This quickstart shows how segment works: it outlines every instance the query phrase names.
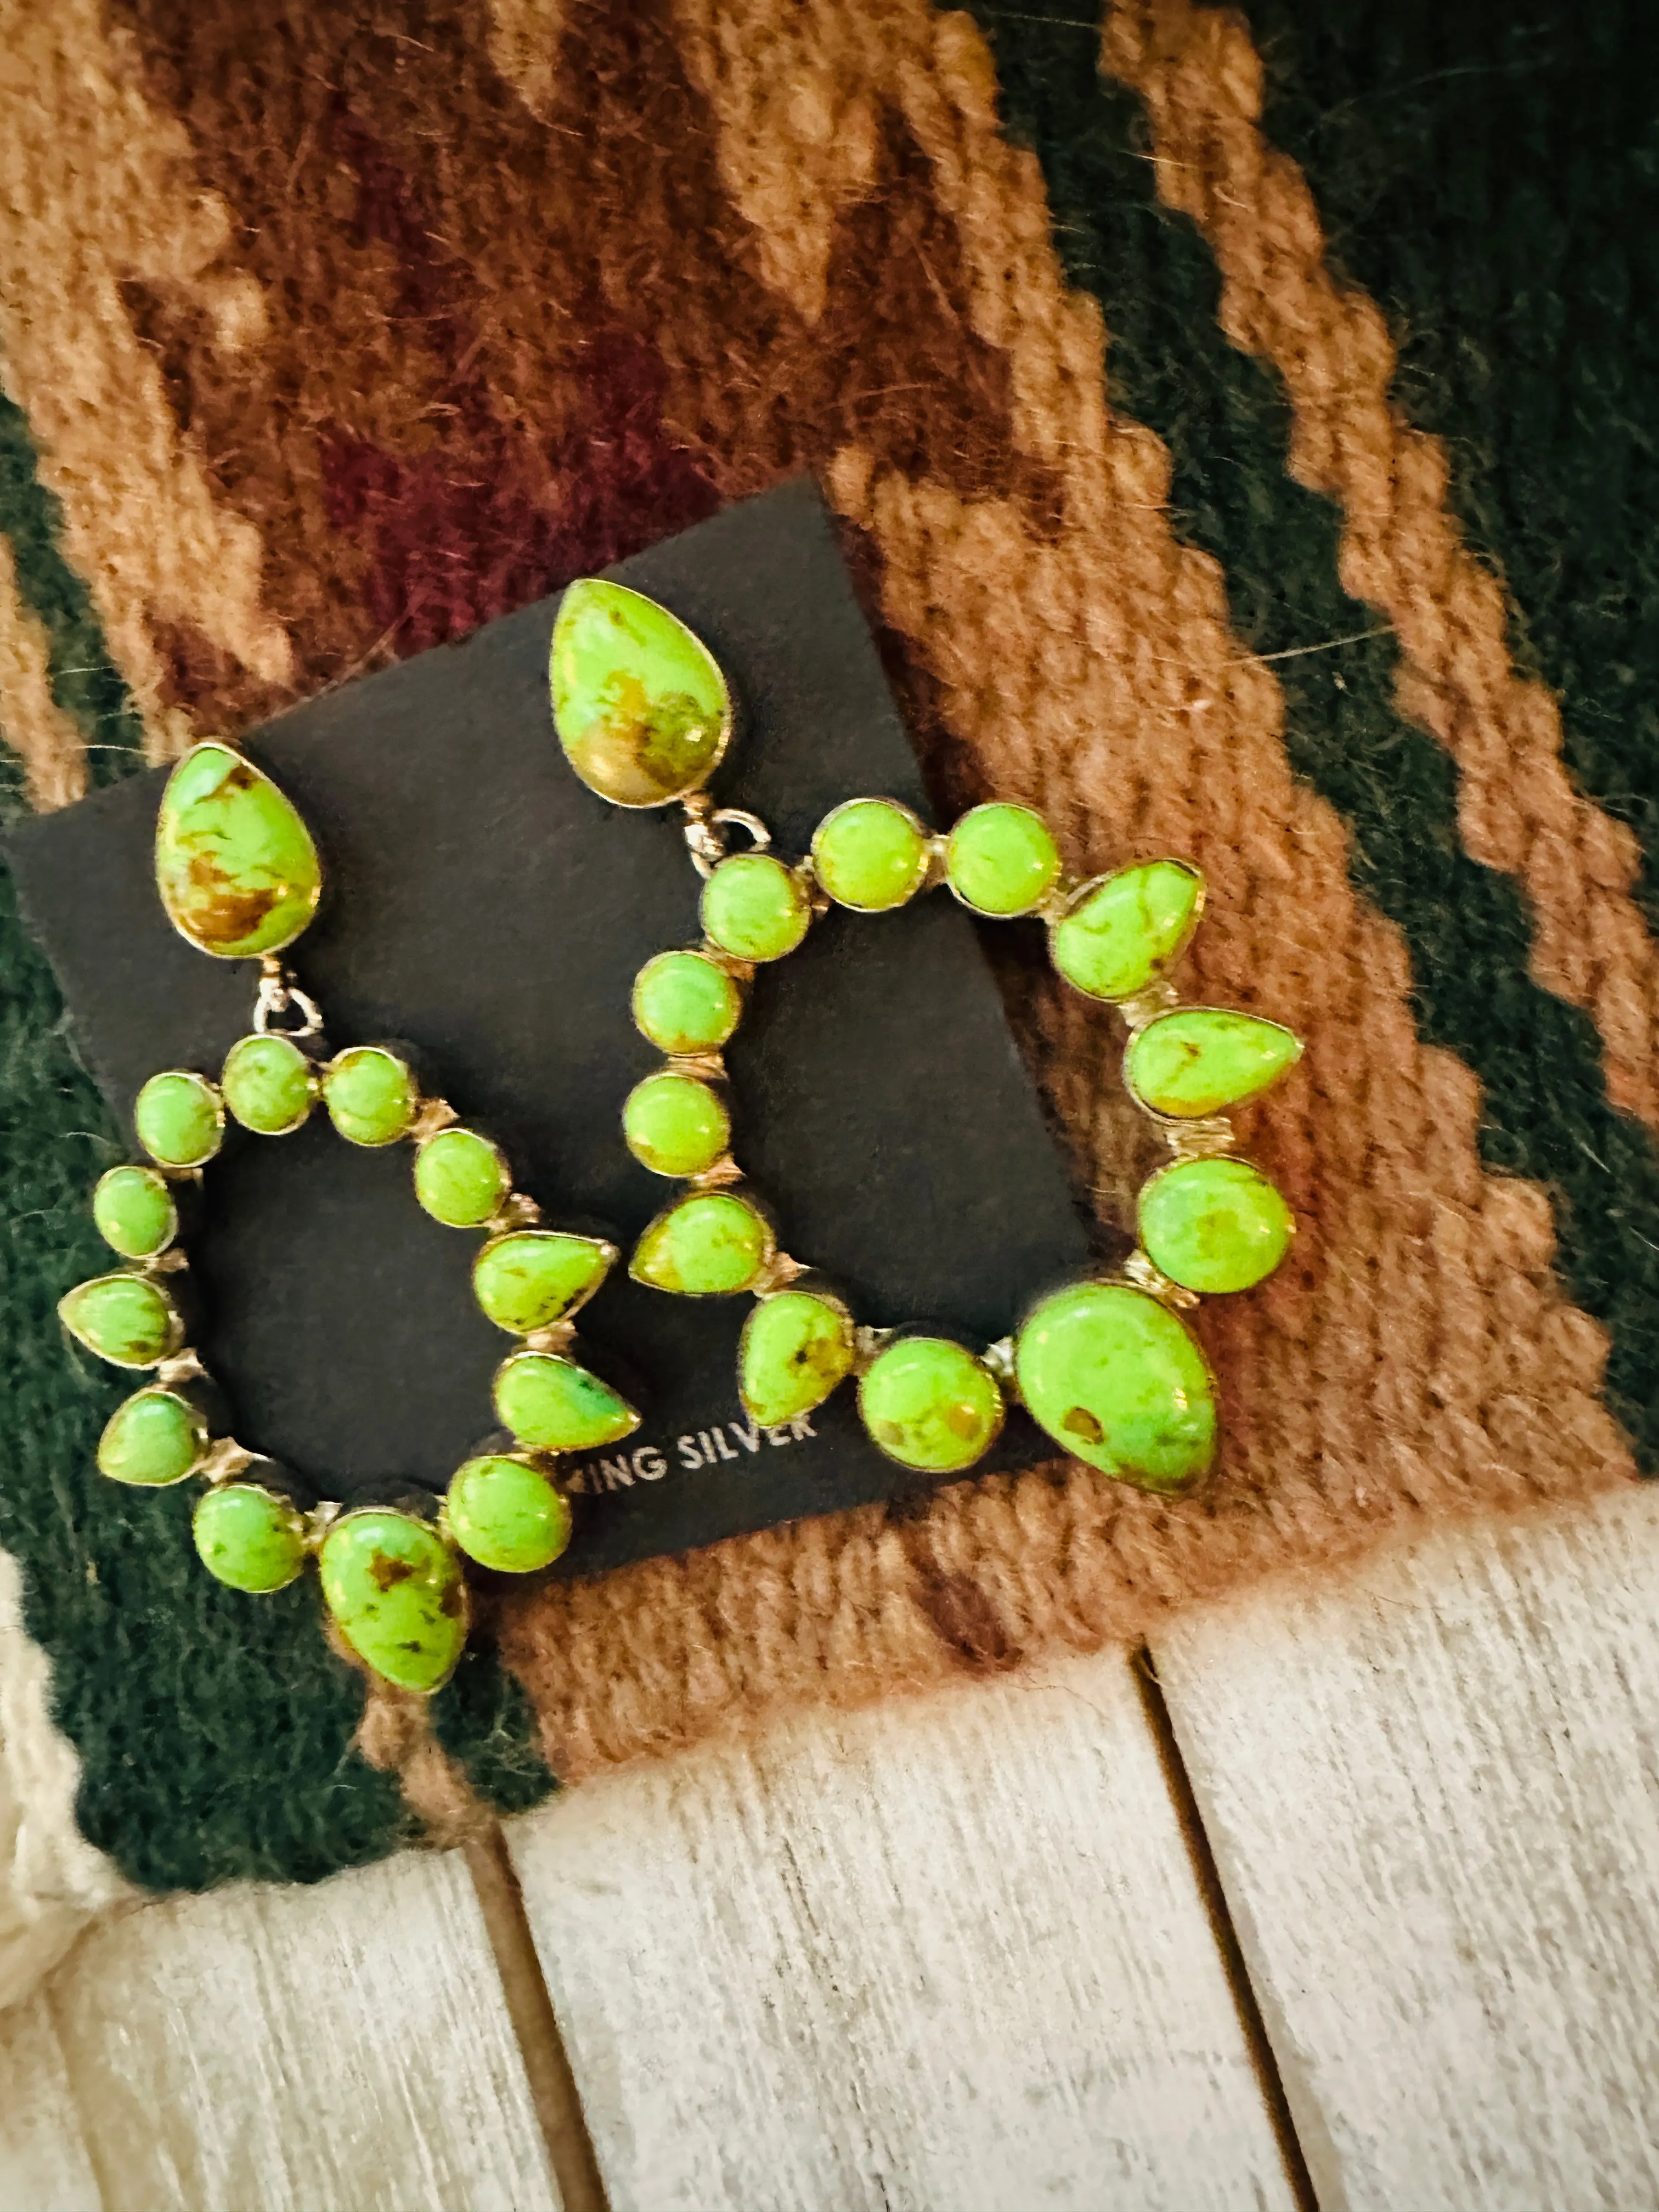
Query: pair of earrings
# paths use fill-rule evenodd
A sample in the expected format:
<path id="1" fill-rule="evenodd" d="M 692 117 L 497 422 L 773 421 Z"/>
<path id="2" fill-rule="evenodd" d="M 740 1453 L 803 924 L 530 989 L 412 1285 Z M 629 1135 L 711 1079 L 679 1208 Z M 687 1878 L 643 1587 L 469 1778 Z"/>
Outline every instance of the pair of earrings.
<path id="1" fill-rule="evenodd" d="M 623 1141 L 644 1166 L 685 1186 L 641 1234 L 629 1262 L 635 1279 L 669 1295 L 753 1297 L 738 1343 L 738 1391 L 752 1419 L 770 1427 L 809 1413 L 850 1378 L 872 1442 L 903 1467 L 940 1477 L 964 1473 L 992 1448 L 1012 1395 L 1061 1447 L 1109 1474 L 1169 1495 L 1192 1488 L 1211 1467 L 1218 1433 L 1214 1380 L 1180 1312 L 1203 1293 L 1251 1288 L 1281 1261 L 1295 1224 L 1273 1184 L 1233 1152 L 1224 1109 L 1256 1095 L 1300 1056 L 1292 1034 L 1254 1015 L 1178 1005 L 1168 977 L 1202 915 L 1203 878 L 1184 861 L 1156 858 L 1080 884 L 1066 879 L 1052 833 L 1032 810 L 998 802 L 974 808 L 942 837 L 890 798 L 853 797 L 825 816 L 802 860 L 785 862 L 760 820 L 707 795 L 733 731 L 730 689 L 707 647 L 666 610 L 618 584 L 583 579 L 564 593 L 551 643 L 553 720 L 567 760 L 590 790 L 626 809 L 678 805 L 702 888 L 702 942 L 653 956 L 633 986 L 634 1021 L 665 1058 L 623 1103 Z M 558 1462 L 617 1443 L 639 1425 L 638 1412 L 578 1356 L 574 1320 L 621 1255 L 611 1243 L 544 1223 L 495 1143 L 422 1088 L 408 1060 L 386 1045 L 356 1044 L 322 1058 L 322 1015 L 280 958 L 310 924 L 323 872 L 309 830 L 272 780 L 227 742 L 207 740 L 179 762 L 163 793 L 155 843 L 157 889 L 172 924 L 202 951 L 259 964 L 252 1024 L 216 1075 L 167 1069 L 143 1085 L 133 1117 L 148 1162 L 109 1170 L 93 1194 L 95 1224 L 124 1265 L 71 1290 L 58 1308 L 66 1328 L 99 1358 L 152 1376 L 115 1411 L 97 1448 L 102 1474 L 146 1488 L 204 1478 L 192 1533 L 209 1571 L 244 1592 L 283 1589 L 315 1557 L 328 1612 L 365 1663 L 401 1687 L 428 1693 L 448 1680 L 465 1644 L 469 1613 L 460 1553 L 498 1571 L 535 1572 L 563 1553 L 573 1526 Z M 979 1351 L 943 1334 L 861 1325 L 842 1294 L 781 1248 L 771 1214 L 734 1163 L 723 1053 L 757 968 L 784 959 L 833 905 L 865 915 L 892 911 L 939 884 L 980 916 L 1042 919 L 1060 975 L 1127 1017 L 1126 1085 L 1168 1138 L 1174 1158 L 1140 1192 L 1138 1249 L 1114 1278 L 1070 1282 L 1042 1297 L 1011 1336 Z M 190 1334 L 182 1235 L 229 1121 L 260 1137 L 291 1133 L 319 1109 L 356 1146 L 412 1145 L 415 1198 L 439 1222 L 483 1234 L 471 1275 L 480 1309 L 514 1340 L 492 1386 L 499 1435 L 455 1471 L 435 1522 L 398 1506 L 301 1508 L 282 1470 L 231 1437 Z"/>

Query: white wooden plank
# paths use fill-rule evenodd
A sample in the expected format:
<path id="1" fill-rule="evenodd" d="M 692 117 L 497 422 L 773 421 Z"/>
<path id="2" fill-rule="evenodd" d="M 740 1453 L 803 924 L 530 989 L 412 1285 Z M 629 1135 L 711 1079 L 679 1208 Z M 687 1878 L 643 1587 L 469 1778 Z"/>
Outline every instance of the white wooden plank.
<path id="1" fill-rule="evenodd" d="M 0 2212 L 105 2212 L 64 2059 L 46 1997 L 41 1995 L 0 2014 Z"/>
<path id="2" fill-rule="evenodd" d="M 411 1855 L 307 1889 L 252 1885 L 154 1905 L 88 1936 L 47 1985 L 50 2002 L 107 2212 L 554 2212 L 557 2201 L 474 1892 L 459 1854 Z"/>
<path id="3" fill-rule="evenodd" d="M 1291 1591 L 1279 1586 L 1171 1626 L 1155 1647 L 1160 1680 L 1322 2205 L 1363 2212 L 1540 2212 L 1545 2206 L 1629 2212 L 1659 2202 L 1659 1491 L 1646 1487 L 1552 1520 L 1443 1534 L 1372 1559 L 1353 1580 Z"/>
<path id="4" fill-rule="evenodd" d="M 507 1828 L 533 1931 L 615 2212 L 1279 2212 L 1291 2203 L 1273 2133 L 1138 1693 L 1122 1655 L 854 1714 L 811 1713 L 742 1745 L 725 1742 L 596 1780 Z"/>

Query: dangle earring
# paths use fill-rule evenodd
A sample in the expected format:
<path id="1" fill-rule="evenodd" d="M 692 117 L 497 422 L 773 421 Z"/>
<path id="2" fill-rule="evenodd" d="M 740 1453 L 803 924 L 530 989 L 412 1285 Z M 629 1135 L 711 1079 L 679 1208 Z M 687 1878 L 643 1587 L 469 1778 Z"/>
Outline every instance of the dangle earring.
<path id="1" fill-rule="evenodd" d="M 258 963 L 252 1031 L 231 1047 L 216 1080 L 191 1069 L 167 1069 L 145 1082 L 134 1105 L 134 1128 L 150 1164 L 112 1167 L 94 1191 L 94 1220 L 123 1265 L 69 1291 L 58 1309 L 67 1329 L 98 1358 L 152 1376 L 112 1416 L 96 1450 L 100 1472 L 122 1484 L 161 1489 L 196 1475 L 208 1485 L 192 1515 L 195 1547 L 210 1572 L 234 1589 L 259 1594 L 286 1588 L 315 1557 L 325 1603 L 344 1638 L 369 1668 L 404 1689 L 428 1693 L 449 1679 L 466 1641 L 469 1608 L 459 1553 L 497 1571 L 531 1572 L 553 1562 L 569 1542 L 572 1510 L 556 1480 L 556 1456 L 615 1443 L 639 1425 L 635 1409 L 572 1357 L 573 1320 L 619 1255 L 606 1241 L 543 1226 L 536 1203 L 516 1191 L 501 1148 L 422 1088 L 408 1057 L 386 1044 L 360 1044 L 328 1054 L 320 1011 L 279 958 L 312 922 L 323 890 L 323 870 L 310 830 L 272 779 L 233 746 L 217 739 L 198 744 L 173 770 L 160 807 L 155 841 L 156 884 L 170 922 L 195 948 L 216 958 Z M 457 1469 L 434 1518 L 407 1505 L 302 1505 L 289 1473 L 230 1434 L 220 1396 L 190 1340 L 191 1307 L 181 1234 L 197 1214 L 229 1124 L 263 1138 L 299 1130 L 319 1103 L 340 1136 L 364 1148 L 411 1143 L 413 1195 L 434 1220 L 483 1235 L 471 1273 L 475 1295 L 487 1317 L 517 1341 L 494 1378 L 495 1411 L 504 1429 Z"/>
<path id="2" fill-rule="evenodd" d="M 903 1467 L 941 1476 L 965 1472 L 996 1442 L 1010 1395 L 1065 1449 L 1113 1477 L 1168 1495 L 1189 1491 L 1210 1470 L 1218 1442 L 1215 1385 L 1200 1346 L 1179 1316 L 1203 1294 L 1250 1289 L 1280 1264 L 1295 1231 L 1293 1214 L 1271 1181 L 1234 1153 L 1225 1109 L 1257 1096 L 1300 1058 L 1301 1042 L 1281 1025 L 1247 1012 L 1179 1004 L 1169 976 L 1201 920 L 1205 885 L 1199 870 L 1180 859 L 1148 859 L 1081 883 L 1066 878 L 1054 836 L 1033 810 L 999 801 L 975 807 L 941 836 L 891 798 L 854 796 L 824 817 L 799 861 L 778 858 L 765 824 L 744 810 L 714 807 L 705 789 L 730 744 L 733 709 L 725 677 L 702 643 L 668 611 L 623 586 L 590 578 L 568 587 L 555 625 L 550 667 L 555 729 L 571 768 L 599 798 L 628 809 L 680 805 L 691 860 L 702 878 L 701 944 L 658 953 L 639 973 L 631 997 L 635 1024 L 665 1059 L 631 1091 L 622 1111 L 624 1141 L 644 1166 L 688 1186 L 643 1231 L 629 1262 L 635 1280 L 673 1295 L 754 1297 L 738 1346 L 738 1391 L 751 1418 L 769 1426 L 808 1413 L 852 1376 L 863 1426 L 877 1447 Z M 732 1158 L 723 1054 L 757 967 L 786 958 L 832 902 L 864 915 L 890 912 L 939 884 L 981 917 L 1043 921 L 1054 967 L 1070 986 L 1122 1013 L 1128 1028 L 1123 1075 L 1130 1095 L 1163 1132 L 1174 1158 L 1139 1192 L 1137 1249 L 1115 1273 L 1072 1281 L 1041 1297 L 1009 1336 L 978 1350 L 938 1334 L 860 1324 L 841 1294 L 781 1249 L 770 1216 Z"/>

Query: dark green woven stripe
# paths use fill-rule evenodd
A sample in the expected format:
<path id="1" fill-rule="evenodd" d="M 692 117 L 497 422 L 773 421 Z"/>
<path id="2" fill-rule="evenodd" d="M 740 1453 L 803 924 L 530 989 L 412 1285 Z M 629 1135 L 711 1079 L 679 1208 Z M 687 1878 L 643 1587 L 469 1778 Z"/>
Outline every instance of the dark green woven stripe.
<path id="1" fill-rule="evenodd" d="M 41 621 L 47 635 L 52 688 L 57 702 L 82 731 L 94 782 L 110 782 L 139 763 L 143 733 L 123 680 L 111 660 L 86 586 L 60 551 L 61 517 L 58 503 L 39 480 L 34 447 L 22 411 L 0 394 L 0 526 L 12 544 L 20 597 Z M 4 728 L 4 702 L 0 699 L 0 732 Z"/>
<path id="2" fill-rule="evenodd" d="M 434 1731 L 441 1746 L 460 1765 L 475 1793 L 505 1814 L 527 1811 L 544 1801 L 557 1786 L 540 1753 L 534 1714 L 522 1685 L 500 1664 L 492 1649 L 476 1645 L 468 1651 L 450 1685 L 431 1705 Z"/>
<path id="3" fill-rule="evenodd" d="M 1395 643 L 1385 635 L 1324 650 L 1329 641 L 1375 629 L 1374 613 L 1345 596 L 1337 580 L 1338 515 L 1328 503 L 1298 488 L 1285 472 L 1290 413 L 1275 380 L 1225 342 L 1217 320 L 1218 276 L 1193 226 L 1156 206 L 1143 121 L 1134 98 L 1097 74 L 1097 33 L 1070 0 L 1023 0 L 1017 13 L 976 2 L 972 9 L 995 46 L 1009 135 L 1036 149 L 1045 173 L 1057 245 L 1072 281 L 1099 299 L 1111 337 L 1108 357 L 1113 400 L 1163 436 L 1173 453 L 1175 528 L 1223 563 L 1234 624 L 1261 653 L 1299 655 L 1279 663 L 1292 763 L 1352 826 L 1352 875 L 1359 890 L 1401 927 L 1410 948 L 1420 1033 L 1464 1058 L 1486 1085 L 1481 1147 L 1488 1164 L 1544 1183 L 1557 1207 L 1560 1267 L 1574 1300 L 1609 1325 L 1613 1339 L 1607 1391 L 1649 1470 L 1659 1468 L 1659 1156 L 1642 1130 L 1607 1105 L 1592 1022 L 1528 980 L 1528 914 L 1513 882 L 1469 860 L 1457 838 L 1454 764 L 1434 740 L 1396 717 L 1391 703 Z"/>
<path id="4" fill-rule="evenodd" d="M 1565 759 L 1583 790 L 1638 832 L 1647 861 L 1638 894 L 1659 927 L 1659 11 L 1643 0 L 1244 0 L 1269 72 L 1268 135 L 1303 166 L 1319 203 L 1333 262 L 1384 307 L 1401 352 L 1395 396 L 1412 422 L 1447 439 L 1455 506 L 1470 541 L 1503 576 L 1517 611 L 1510 642 L 1518 664 L 1540 674 L 1562 697 Z"/>
<path id="5" fill-rule="evenodd" d="M 191 1487 L 149 1496 L 102 1481 L 92 1469 L 97 1436 L 126 1387 L 112 1372 L 67 1345 L 54 1310 L 64 1290 L 111 1263 L 92 1226 L 88 1197 L 97 1176 L 123 1149 L 102 1098 L 76 1060 L 53 977 L 19 921 L 9 878 L 0 869 L 0 1540 L 24 1568 L 27 1628 L 52 1657 L 58 1717 L 83 1759 L 79 1824 L 140 1885 L 194 1889 L 236 1877 L 311 1880 L 379 1857 L 409 1838 L 411 1825 L 396 1778 L 372 1771 L 349 1747 L 362 1708 L 362 1682 L 324 1644 L 313 1577 L 274 1598 L 252 1600 L 221 1588 L 201 1569 L 188 1537 Z M 106 781 L 138 763 L 139 726 L 82 583 L 60 553 L 55 503 L 40 483 L 24 420 L 0 399 L 0 526 L 12 541 L 21 594 L 46 624 L 56 697 L 88 738 L 94 778 Z M 538 1802 L 550 1788 L 524 1694 L 489 1654 L 477 1654 L 438 1705 L 441 1736 L 482 1796 L 509 1812 Z M 21 805 L 21 776 L 9 760 L 0 803 Z"/>

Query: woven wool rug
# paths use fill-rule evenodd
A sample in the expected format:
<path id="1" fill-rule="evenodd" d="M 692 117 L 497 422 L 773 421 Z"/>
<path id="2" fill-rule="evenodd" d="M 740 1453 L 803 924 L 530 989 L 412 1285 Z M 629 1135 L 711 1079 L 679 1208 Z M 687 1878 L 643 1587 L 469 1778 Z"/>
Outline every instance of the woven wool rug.
<path id="1" fill-rule="evenodd" d="M 722 1725 L 1144 1635 L 1164 1613 L 1279 1566 L 1324 1568 L 1428 1519 L 1582 1498 L 1659 1465 L 1659 141 L 1652 11 L 1557 0 L 1256 0 L 1226 12 L 1188 0 L 392 0 L 377 10 L 152 0 L 0 0 L 0 702 L 12 809 L 40 808 L 477 625 L 800 471 L 824 487 L 942 806 L 999 795 L 1044 809 L 1079 872 L 1171 849 L 1202 864 L 1214 902 L 1194 962 L 1202 995 L 1270 1012 L 1309 1040 L 1304 1066 L 1246 1131 L 1303 1219 L 1296 1260 L 1262 1291 L 1201 1313 L 1229 1425 L 1224 1465 L 1201 1500 L 1170 1506 L 1062 1462 L 515 1596 L 433 1711 L 364 1686 L 320 1639 L 312 1596 L 250 1605 L 197 1571 L 182 1496 L 133 1498 L 89 1471 L 118 1386 L 65 1348 L 54 1301 L 100 1262 L 86 1195 L 118 1142 L 12 906 L 3 915 L 0 1793 L 12 1888 L 0 1918 L 0 1996 L 16 1991 L 108 1897 L 248 1875 L 309 1880 Z M 1010 995 L 1024 1044 L 1102 1213 L 1120 1219 L 1148 1159 L 1106 1021 L 1024 976 Z"/>

